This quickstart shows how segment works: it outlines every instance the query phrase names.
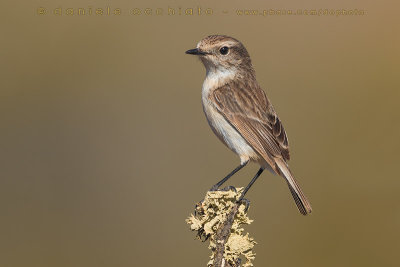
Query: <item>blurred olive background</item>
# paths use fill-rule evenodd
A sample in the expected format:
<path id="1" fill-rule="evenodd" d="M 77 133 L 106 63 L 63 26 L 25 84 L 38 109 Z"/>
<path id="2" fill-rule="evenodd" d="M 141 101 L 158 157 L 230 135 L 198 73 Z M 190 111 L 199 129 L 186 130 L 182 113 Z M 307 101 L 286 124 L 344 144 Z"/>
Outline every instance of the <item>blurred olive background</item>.
<path id="1" fill-rule="evenodd" d="M 43 0 L 2 3 L 0 58 L 0 126 L 0 267 L 37 266 L 97 266 L 206 266 L 209 253 L 207 244 L 197 241 L 184 220 L 211 186 L 239 164 L 239 160 L 211 132 L 203 115 L 201 103 L 201 86 L 206 72 L 200 61 L 183 53 L 194 47 L 201 38 L 211 34 L 231 35 L 242 41 L 251 54 L 259 82 L 267 92 L 288 132 L 291 148 L 291 166 L 313 206 L 314 213 L 306 218 L 299 214 L 282 179 L 266 172 L 247 195 L 252 203 L 249 216 L 256 221 L 245 229 L 257 240 L 255 266 L 398 266 L 400 227 L 398 156 L 399 150 L 399 5 L 392 1 L 339 1 L 332 3 L 317 1 L 207 1 L 171 1 L 167 2 L 127 1 L 47 1 Z M 234 10 L 239 9 L 365 9 L 365 16 L 237 16 Z M 54 8 L 104 8 L 108 7 L 122 9 L 121 16 L 57 16 L 50 14 Z M 170 16 L 166 14 L 168 8 L 212 8 L 214 15 Z M 253 163 L 228 183 L 237 186 L 245 186 L 258 169 Z M 164 8 L 164 15 L 134 16 L 128 13 L 134 8 Z M 38 6 L 48 9 L 45 15 L 37 15 Z"/>

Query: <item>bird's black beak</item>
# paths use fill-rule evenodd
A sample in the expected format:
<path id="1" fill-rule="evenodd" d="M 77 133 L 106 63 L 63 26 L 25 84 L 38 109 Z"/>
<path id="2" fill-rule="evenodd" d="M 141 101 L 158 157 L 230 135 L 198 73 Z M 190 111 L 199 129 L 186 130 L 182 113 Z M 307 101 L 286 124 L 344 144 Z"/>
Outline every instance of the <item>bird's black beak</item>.
<path id="1" fill-rule="evenodd" d="M 191 49 L 186 51 L 185 53 L 187 54 L 196 55 L 203 55 L 207 54 L 203 52 L 196 48 L 195 49 Z"/>

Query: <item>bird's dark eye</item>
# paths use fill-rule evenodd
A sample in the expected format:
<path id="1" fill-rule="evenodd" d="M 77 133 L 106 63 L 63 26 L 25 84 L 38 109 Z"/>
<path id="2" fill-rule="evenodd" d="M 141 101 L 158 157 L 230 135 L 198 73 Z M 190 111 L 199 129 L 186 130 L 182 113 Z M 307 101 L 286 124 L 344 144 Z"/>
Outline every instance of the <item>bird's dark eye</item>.
<path id="1" fill-rule="evenodd" d="M 227 55 L 229 51 L 229 48 L 225 46 L 223 47 L 219 49 L 221 50 L 219 50 L 222 55 Z"/>

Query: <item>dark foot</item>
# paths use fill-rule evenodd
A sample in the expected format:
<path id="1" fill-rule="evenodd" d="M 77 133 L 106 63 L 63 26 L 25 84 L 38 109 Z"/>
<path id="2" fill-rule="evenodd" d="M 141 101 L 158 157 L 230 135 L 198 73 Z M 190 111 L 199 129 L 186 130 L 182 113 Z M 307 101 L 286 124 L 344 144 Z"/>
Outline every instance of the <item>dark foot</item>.
<path id="1" fill-rule="evenodd" d="M 237 191 L 235 187 L 233 186 L 228 186 L 220 190 L 223 191 L 232 191 L 236 193 Z"/>
<path id="2" fill-rule="evenodd" d="M 245 212 L 249 211 L 248 210 L 250 205 L 250 201 L 248 199 L 242 198 L 238 200 L 237 203 L 245 205 Z"/>
<path id="3" fill-rule="evenodd" d="M 218 191 L 219 187 L 217 184 L 213 186 L 212 186 L 209 191 Z"/>
<path id="4" fill-rule="evenodd" d="M 219 186 L 218 185 L 214 185 L 209 191 L 216 191 L 220 190 L 222 191 L 231 191 L 229 190 L 236 192 L 237 192 L 236 188 L 233 186 L 228 186 L 222 189 L 219 189 Z"/>

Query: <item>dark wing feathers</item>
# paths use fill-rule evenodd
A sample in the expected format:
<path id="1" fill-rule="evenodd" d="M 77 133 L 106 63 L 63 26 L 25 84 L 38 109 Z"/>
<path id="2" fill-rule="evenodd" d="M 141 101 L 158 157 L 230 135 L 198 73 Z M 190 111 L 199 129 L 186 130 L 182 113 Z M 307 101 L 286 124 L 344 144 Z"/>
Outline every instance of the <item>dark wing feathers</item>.
<path id="1" fill-rule="evenodd" d="M 263 156 L 268 156 L 267 162 L 272 163 L 272 157 L 278 157 L 282 158 L 286 161 L 290 159 L 287 135 L 281 122 L 277 116 L 264 91 L 259 86 L 246 86 L 245 84 L 231 82 L 215 90 L 210 96 L 214 98 L 217 108 L 223 115 L 239 132 L 249 143 L 255 150 Z"/>

